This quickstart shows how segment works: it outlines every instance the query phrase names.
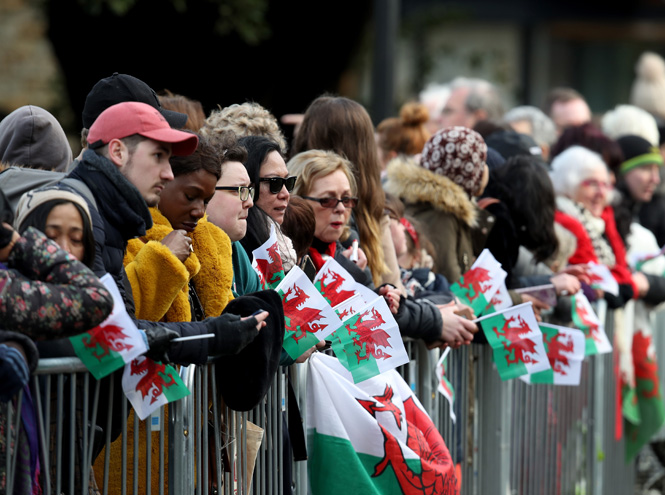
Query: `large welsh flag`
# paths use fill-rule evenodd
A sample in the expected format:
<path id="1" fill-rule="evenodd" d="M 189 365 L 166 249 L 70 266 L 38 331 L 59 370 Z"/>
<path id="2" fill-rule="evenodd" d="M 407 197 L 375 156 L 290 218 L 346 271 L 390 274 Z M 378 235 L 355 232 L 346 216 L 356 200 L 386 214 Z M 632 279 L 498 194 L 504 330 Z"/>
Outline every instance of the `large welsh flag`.
<path id="1" fill-rule="evenodd" d="M 125 366 L 122 381 L 123 391 L 133 407 L 138 417 L 142 420 L 146 418 L 155 410 L 163 405 L 177 400 L 190 394 L 189 390 L 185 385 L 174 367 L 154 361 L 144 356 L 141 356 Z"/>
<path id="2" fill-rule="evenodd" d="M 504 282 L 506 277 L 506 272 L 502 270 L 501 265 L 494 257 L 489 250 L 485 248 L 469 270 L 461 277 L 460 281 L 452 284 L 451 291 L 459 298 L 461 302 L 471 307 L 476 315 L 480 315 L 484 313 L 488 305 L 497 291 Z"/>
<path id="3" fill-rule="evenodd" d="M 363 285 L 356 282 L 352 275 L 340 265 L 337 261 L 332 258 L 328 258 L 315 277 L 314 284 L 330 305 L 334 307 L 357 294 L 362 298 L 365 303 L 368 303 L 376 297 L 376 293 Z"/>
<path id="4" fill-rule="evenodd" d="M 406 383 L 394 369 L 360 384 L 354 384 L 350 375 L 334 358 L 317 353 L 308 360 L 307 403 L 308 464 L 311 495 L 328 495 L 351 494 L 374 495 L 393 494 L 454 495 L 459 493 L 452 460 L 444 441 L 420 403 Z"/>
<path id="5" fill-rule="evenodd" d="M 334 309 L 327 302 L 302 270 L 296 266 L 291 269 L 281 282 L 275 289 L 282 299 L 285 319 L 285 333 L 283 347 L 292 359 L 296 359 L 309 349 L 332 333 L 341 326 L 341 321 Z"/>
<path id="6" fill-rule="evenodd" d="M 275 226 L 271 223 L 271 232 L 269 238 L 265 243 L 253 251 L 253 257 L 252 266 L 258 274 L 263 285 L 274 289 L 280 282 L 284 278 L 285 274 L 279 249 Z"/>
<path id="7" fill-rule="evenodd" d="M 600 321 L 588 300 L 581 290 L 572 299 L 572 320 L 574 325 L 585 333 L 586 339 L 586 344 L 585 355 L 591 355 L 612 352 L 612 346 L 605 332 L 603 323 Z"/>
<path id="8" fill-rule="evenodd" d="M 480 318 L 475 321 L 482 321 L 481 326 L 488 341 L 493 350 L 493 357 L 499 373 L 502 380 L 507 380 L 527 374 L 531 374 L 551 369 L 543 343 L 543 338 L 530 301 Z"/>
<path id="9" fill-rule="evenodd" d="M 94 377 L 98 380 L 106 376 L 147 351 L 148 347 L 140 331 L 128 314 L 123 300 L 114 279 L 110 274 L 106 274 L 100 280 L 113 296 L 114 305 L 111 315 L 98 326 L 84 333 L 69 338 L 76 354 Z"/>
<path id="10" fill-rule="evenodd" d="M 528 383 L 532 383 L 576 386 L 580 384 L 582 362 L 585 356 L 585 336 L 581 330 L 542 323 L 538 323 L 543 335 L 543 341 L 551 369 L 519 377 Z"/>
<path id="11" fill-rule="evenodd" d="M 379 296 L 369 303 L 360 308 L 356 314 L 345 319 L 332 340 L 332 348 L 336 355 L 340 357 L 340 361 L 352 375 L 353 381 L 357 383 L 404 364 L 409 361 L 398 326 L 384 298 Z"/>

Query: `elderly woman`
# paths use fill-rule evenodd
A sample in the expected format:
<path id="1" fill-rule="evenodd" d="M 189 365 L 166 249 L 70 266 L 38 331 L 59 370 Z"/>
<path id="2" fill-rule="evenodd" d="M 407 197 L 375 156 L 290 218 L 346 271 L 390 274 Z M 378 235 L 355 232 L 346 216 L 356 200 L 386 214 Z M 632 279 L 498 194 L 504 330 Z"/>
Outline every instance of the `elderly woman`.
<path id="1" fill-rule="evenodd" d="M 613 188 L 607 166 L 600 155 L 581 146 L 572 146 L 559 154 L 553 161 L 551 176 L 557 199 L 557 211 L 554 219 L 577 237 L 577 249 L 568 262 L 575 264 L 594 262 L 607 265 L 619 284 L 620 294 L 618 298 L 605 295 L 611 306 L 621 306 L 630 299 L 646 295 L 649 290 L 649 283 L 642 273 L 631 273 L 626 261 L 626 248 L 617 230 L 613 210 L 609 205 L 609 197 Z"/>

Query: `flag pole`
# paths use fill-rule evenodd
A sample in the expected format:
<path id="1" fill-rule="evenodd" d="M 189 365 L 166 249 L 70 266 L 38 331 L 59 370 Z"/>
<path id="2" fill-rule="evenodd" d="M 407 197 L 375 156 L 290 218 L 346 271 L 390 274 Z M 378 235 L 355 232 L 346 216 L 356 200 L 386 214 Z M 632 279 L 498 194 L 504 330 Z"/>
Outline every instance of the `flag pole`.
<path id="1" fill-rule="evenodd" d="M 180 342 L 193 340 L 204 339 L 214 338 L 216 334 L 212 333 L 197 335 L 174 338 L 171 342 Z"/>
<path id="2" fill-rule="evenodd" d="M 524 303 L 510 307 L 500 311 L 486 315 L 483 316 L 471 321 L 473 323 L 477 323 L 489 318 L 495 316 L 502 314 L 506 312 L 511 311 L 527 306 L 532 306 L 532 302 L 530 301 L 525 303 Z"/>

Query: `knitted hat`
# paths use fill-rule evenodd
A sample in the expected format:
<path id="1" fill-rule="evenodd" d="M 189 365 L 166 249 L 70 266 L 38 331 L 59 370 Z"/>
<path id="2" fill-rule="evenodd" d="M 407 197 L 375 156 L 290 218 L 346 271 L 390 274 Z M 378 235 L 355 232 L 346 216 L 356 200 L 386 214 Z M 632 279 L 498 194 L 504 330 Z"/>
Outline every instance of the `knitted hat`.
<path id="1" fill-rule="evenodd" d="M 659 149 L 650 144 L 647 140 L 639 136 L 633 135 L 628 135 L 617 138 L 617 142 L 621 148 L 625 159 L 619 168 L 621 174 L 624 174 L 633 169 L 642 166 L 655 164 L 659 166 L 663 166 L 663 158 Z"/>
<path id="2" fill-rule="evenodd" d="M 420 165 L 434 173 L 447 177 L 464 189 L 469 196 L 473 195 L 481 182 L 486 161 L 487 153 L 487 147 L 481 135 L 474 131 L 465 127 L 457 126 L 442 129 L 429 139 L 425 145 L 421 156 Z"/>
<path id="3" fill-rule="evenodd" d="M 53 200 L 65 200 L 80 206 L 88 216 L 82 220 L 89 222 L 89 227 L 92 229 L 91 219 L 89 209 L 85 200 L 77 194 L 59 188 L 49 187 L 51 188 L 36 189 L 23 194 L 18 203 L 14 225 L 15 228 L 20 231 L 23 223 L 30 214 L 40 205 Z"/>

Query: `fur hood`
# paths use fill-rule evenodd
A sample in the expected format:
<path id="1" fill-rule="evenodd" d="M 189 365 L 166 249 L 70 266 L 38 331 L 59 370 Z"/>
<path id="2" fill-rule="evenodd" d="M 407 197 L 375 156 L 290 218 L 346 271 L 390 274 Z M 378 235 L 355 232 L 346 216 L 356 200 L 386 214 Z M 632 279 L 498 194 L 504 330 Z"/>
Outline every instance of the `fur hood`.
<path id="1" fill-rule="evenodd" d="M 384 185 L 386 191 L 401 198 L 406 204 L 427 203 L 434 208 L 453 215 L 461 221 L 472 227 L 476 225 L 477 217 L 476 206 L 463 189 L 448 178 L 434 173 L 420 166 L 413 161 L 398 158 L 391 161 L 387 168 L 387 180 Z"/>

